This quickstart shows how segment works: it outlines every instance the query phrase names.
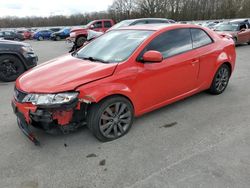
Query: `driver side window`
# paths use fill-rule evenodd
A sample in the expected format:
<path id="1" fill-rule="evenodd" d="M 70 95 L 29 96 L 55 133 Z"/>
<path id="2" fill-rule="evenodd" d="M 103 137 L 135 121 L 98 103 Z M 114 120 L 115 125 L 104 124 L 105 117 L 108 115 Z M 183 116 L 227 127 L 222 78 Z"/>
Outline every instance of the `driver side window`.
<path id="1" fill-rule="evenodd" d="M 93 24 L 94 28 L 102 28 L 102 23 L 103 22 L 99 21 L 97 22 L 96 22 Z"/>
<path id="2" fill-rule="evenodd" d="M 165 32 L 166 33 L 161 34 L 154 39 L 146 48 L 144 51 L 145 52 L 151 50 L 155 50 L 161 52 L 164 58 L 165 58 L 180 54 L 190 50 L 192 50 L 192 42 L 191 37 L 190 30 L 185 28 L 186 29 L 177 29 Z"/>

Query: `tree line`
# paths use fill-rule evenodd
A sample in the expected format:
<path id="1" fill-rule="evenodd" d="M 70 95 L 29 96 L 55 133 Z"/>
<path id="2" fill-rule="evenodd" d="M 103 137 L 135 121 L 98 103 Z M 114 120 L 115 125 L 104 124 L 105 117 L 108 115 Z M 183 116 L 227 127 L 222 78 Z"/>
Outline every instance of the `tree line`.
<path id="1" fill-rule="evenodd" d="M 169 18 L 178 21 L 203 20 L 221 19 L 240 18 L 250 18 L 250 0 L 114 0 L 113 4 L 105 11 L 70 15 L 72 16 L 61 16 L 39 17 L 26 17 L 22 18 L 14 17 L 8 17 L 0 18 L 0 27 L 4 28 L 15 27 L 34 27 L 57 26 L 66 26 L 83 25 L 87 23 L 92 20 L 99 19 L 109 18 L 113 19 L 117 22 L 126 19 L 138 18 L 147 17 L 156 17 Z"/>

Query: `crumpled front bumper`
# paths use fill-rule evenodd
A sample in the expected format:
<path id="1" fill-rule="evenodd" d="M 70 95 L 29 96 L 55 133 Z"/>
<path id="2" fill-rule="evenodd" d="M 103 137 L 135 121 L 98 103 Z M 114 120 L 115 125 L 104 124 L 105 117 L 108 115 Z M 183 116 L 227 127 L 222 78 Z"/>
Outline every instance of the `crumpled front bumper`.
<path id="1" fill-rule="evenodd" d="M 65 107 L 66 106 L 59 107 L 52 109 L 46 109 L 40 108 L 29 103 L 23 103 L 17 102 L 14 98 L 12 101 L 12 106 L 13 110 L 17 117 L 17 122 L 19 127 L 24 134 L 30 140 L 36 145 L 40 145 L 39 141 L 31 130 L 31 126 L 43 129 L 44 130 L 49 132 L 50 128 L 57 128 L 62 127 L 61 131 L 62 130 L 65 129 L 66 131 L 67 127 L 77 124 L 76 123 L 72 121 L 77 121 L 72 117 L 76 116 L 76 113 L 80 113 L 80 107 L 78 107 L 79 102 L 76 102 L 70 105 Z"/>

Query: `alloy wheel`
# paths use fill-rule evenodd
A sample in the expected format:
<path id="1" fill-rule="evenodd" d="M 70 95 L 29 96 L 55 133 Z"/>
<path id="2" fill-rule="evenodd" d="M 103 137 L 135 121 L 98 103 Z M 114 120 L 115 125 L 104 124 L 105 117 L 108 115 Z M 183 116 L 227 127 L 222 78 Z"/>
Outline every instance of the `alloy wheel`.
<path id="1" fill-rule="evenodd" d="M 100 118 L 99 125 L 100 130 L 103 136 L 107 138 L 117 138 L 121 136 L 126 133 L 129 128 L 130 124 L 132 120 L 132 113 L 129 109 L 126 103 L 121 102 L 117 102 L 108 106 L 103 112 Z"/>
<path id="2" fill-rule="evenodd" d="M 220 92 L 224 90 L 227 86 L 229 79 L 230 73 L 229 75 L 229 70 L 225 67 L 221 67 L 217 74 L 215 81 L 215 86 L 217 91 Z"/>

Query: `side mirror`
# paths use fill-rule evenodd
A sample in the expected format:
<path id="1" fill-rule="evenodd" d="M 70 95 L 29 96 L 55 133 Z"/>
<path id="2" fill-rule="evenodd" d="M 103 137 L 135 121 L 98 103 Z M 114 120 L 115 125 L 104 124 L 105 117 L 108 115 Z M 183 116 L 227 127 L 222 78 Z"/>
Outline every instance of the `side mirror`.
<path id="1" fill-rule="evenodd" d="M 94 25 L 90 25 L 90 29 L 94 29 Z"/>
<path id="2" fill-rule="evenodd" d="M 158 63 L 162 62 L 163 58 L 162 54 L 160 52 L 151 50 L 146 52 L 145 52 L 143 56 L 143 61 L 146 62 L 154 63 Z"/>
<path id="3" fill-rule="evenodd" d="M 245 30 L 247 29 L 243 28 L 239 31 L 242 32 L 247 31 Z"/>

